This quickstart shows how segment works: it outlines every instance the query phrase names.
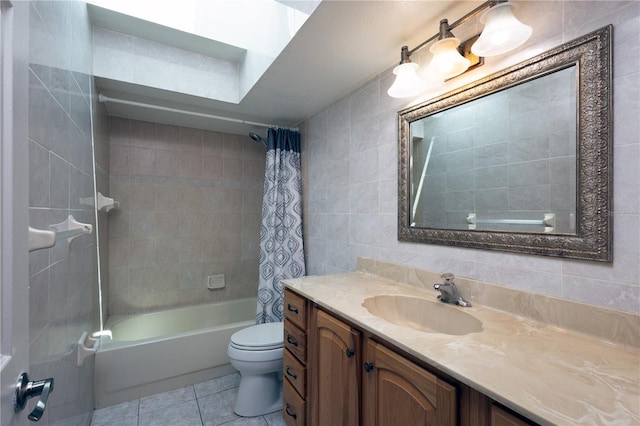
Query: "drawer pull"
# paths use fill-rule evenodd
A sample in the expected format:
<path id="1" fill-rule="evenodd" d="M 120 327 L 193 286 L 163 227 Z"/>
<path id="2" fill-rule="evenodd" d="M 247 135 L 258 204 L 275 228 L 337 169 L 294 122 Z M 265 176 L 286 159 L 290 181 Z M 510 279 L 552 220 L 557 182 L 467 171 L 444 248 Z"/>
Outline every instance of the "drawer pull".
<path id="1" fill-rule="evenodd" d="M 287 335 L 287 342 L 292 345 L 296 347 L 298 346 L 298 343 L 295 338 L 294 339 L 291 335 Z"/>
<path id="2" fill-rule="evenodd" d="M 373 371 L 374 365 L 373 363 L 365 362 L 364 365 L 364 370 L 367 372 Z"/>
<path id="3" fill-rule="evenodd" d="M 353 349 L 348 349 L 345 351 L 346 353 L 347 358 L 352 358 L 355 354 L 355 350 Z"/>
<path id="4" fill-rule="evenodd" d="M 286 374 L 294 379 L 297 379 L 297 375 L 294 373 L 290 371 L 290 366 L 287 366 L 286 370 Z"/>
<path id="5" fill-rule="evenodd" d="M 294 307 L 290 304 L 289 303 L 287 307 L 289 311 L 294 313 L 297 314 L 299 313 L 299 310 L 295 307 Z"/>
<path id="6" fill-rule="evenodd" d="M 293 419 L 297 419 L 297 415 L 295 412 L 291 412 L 290 409 L 292 407 L 287 402 L 285 410 L 286 414 L 293 418 Z"/>

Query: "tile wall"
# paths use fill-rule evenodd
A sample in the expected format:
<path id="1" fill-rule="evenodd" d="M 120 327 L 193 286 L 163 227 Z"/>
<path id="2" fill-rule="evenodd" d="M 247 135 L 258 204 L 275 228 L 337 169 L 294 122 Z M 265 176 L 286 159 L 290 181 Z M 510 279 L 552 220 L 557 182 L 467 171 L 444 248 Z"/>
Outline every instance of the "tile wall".
<path id="1" fill-rule="evenodd" d="M 32 227 L 44 229 L 73 215 L 78 221 L 95 225 L 93 207 L 81 200 L 93 197 L 93 170 L 90 103 L 93 84 L 91 74 L 91 32 L 84 3 L 69 1 L 30 1 L 29 54 L 29 222 Z M 90 420 L 93 408 L 93 360 L 89 359 L 79 368 L 73 358 L 73 345 L 85 331 L 91 332 L 97 329 L 96 266 L 95 234 L 79 237 L 69 244 L 63 239 L 53 248 L 31 252 L 29 256 L 29 325 L 30 359 L 29 374 L 36 379 L 52 377 L 56 380 L 41 425 L 86 425 Z M 28 410 L 36 403 L 31 400 Z"/>
<path id="2" fill-rule="evenodd" d="M 179 306 L 256 296 L 258 280 L 258 254 L 265 155 L 265 147 L 246 136 L 234 135 L 112 117 L 110 121 L 110 193 L 122 206 L 109 214 L 109 315 L 115 315 L 144 312 Z M 226 286 L 223 290 L 207 290 L 207 276 L 224 274 Z"/>
<path id="3" fill-rule="evenodd" d="M 411 198 L 419 201 L 413 221 L 426 227 L 441 228 L 468 229 L 467 216 L 474 212 L 478 219 L 518 219 L 541 220 L 546 213 L 556 214 L 555 232 L 568 233 L 576 231 L 570 225 L 575 214 L 576 151 L 575 147 L 576 123 L 575 68 L 569 68 L 515 87 L 506 92 L 498 92 L 412 124 L 412 135 L 425 137 L 412 137 L 413 162 L 412 177 L 414 183 L 424 182 L 420 197 Z M 540 232 L 545 229 L 540 225 L 516 225 L 514 229 Z M 508 230 L 514 225 L 493 225 L 489 229 Z M 478 222 L 476 229 L 487 229 L 487 225 Z M 427 168 L 423 167 L 428 157 Z"/>
<path id="4" fill-rule="evenodd" d="M 387 261 L 417 268 L 452 272 L 458 275 L 514 288 L 632 312 L 640 312 L 640 190 L 640 178 L 640 131 L 637 118 L 640 114 L 639 94 L 637 82 L 640 76 L 640 51 L 637 41 L 640 36 L 640 3 L 623 1 L 557 1 L 518 2 L 517 17 L 535 29 L 532 38 L 512 54 L 486 60 L 485 65 L 433 89 L 410 104 L 429 99 L 609 24 L 613 24 L 614 164 L 614 262 L 607 264 L 422 244 L 397 242 L 397 111 L 411 105 L 387 96 L 386 91 L 393 81 L 392 67 L 304 122 L 303 168 L 305 175 L 305 245 L 308 274 L 324 274 L 356 270 L 357 256 Z M 479 26 L 467 30 L 469 36 L 479 32 Z M 426 30 L 425 39 L 432 33 Z M 463 32 L 457 36 L 465 39 Z"/>

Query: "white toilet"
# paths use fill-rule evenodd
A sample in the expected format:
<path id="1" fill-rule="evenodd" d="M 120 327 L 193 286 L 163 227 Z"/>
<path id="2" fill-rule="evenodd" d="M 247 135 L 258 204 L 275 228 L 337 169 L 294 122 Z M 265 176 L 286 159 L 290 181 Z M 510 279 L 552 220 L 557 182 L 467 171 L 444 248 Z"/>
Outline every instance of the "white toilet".
<path id="1" fill-rule="evenodd" d="M 240 372 L 241 376 L 234 412 L 242 417 L 252 417 L 280 410 L 282 406 L 282 374 L 283 352 L 283 322 L 255 325 L 238 331 L 232 335 L 227 351 L 231 364 Z"/>

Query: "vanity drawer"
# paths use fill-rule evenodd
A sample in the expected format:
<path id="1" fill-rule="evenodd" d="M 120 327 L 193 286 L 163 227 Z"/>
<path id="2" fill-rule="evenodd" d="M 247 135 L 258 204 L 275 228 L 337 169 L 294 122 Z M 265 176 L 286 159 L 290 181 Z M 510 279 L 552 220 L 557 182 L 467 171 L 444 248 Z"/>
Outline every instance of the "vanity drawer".
<path id="1" fill-rule="evenodd" d="M 284 347 L 297 357 L 302 363 L 306 363 L 306 333 L 302 331 L 286 319 L 284 325 Z"/>
<path id="2" fill-rule="evenodd" d="M 295 358 L 288 350 L 284 350 L 283 363 L 283 376 L 290 382 L 300 395 L 302 398 L 306 398 L 306 367 Z"/>
<path id="3" fill-rule="evenodd" d="M 288 319 L 302 329 L 305 330 L 307 326 L 306 322 L 307 314 L 307 303 L 305 299 L 290 291 L 285 289 L 285 304 L 284 308 L 285 318 Z"/>
<path id="4" fill-rule="evenodd" d="M 286 424 L 290 426 L 302 426 L 306 425 L 306 403 L 300 396 L 289 382 L 285 380 L 283 383 L 283 409 L 282 416 Z"/>

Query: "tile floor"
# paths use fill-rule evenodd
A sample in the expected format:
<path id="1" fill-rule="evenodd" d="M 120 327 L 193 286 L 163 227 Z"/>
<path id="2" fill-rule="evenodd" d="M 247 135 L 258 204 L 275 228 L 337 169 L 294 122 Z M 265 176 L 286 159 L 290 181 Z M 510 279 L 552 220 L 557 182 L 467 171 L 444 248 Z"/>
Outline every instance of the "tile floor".
<path id="1" fill-rule="evenodd" d="M 285 426 L 281 412 L 272 413 L 262 416 L 247 418 L 240 417 L 233 412 L 233 408 L 241 375 L 236 373 L 215 379 L 170 391 L 100 409 L 94 411 L 91 426 L 215 426 L 219 425 L 232 426 Z"/>

